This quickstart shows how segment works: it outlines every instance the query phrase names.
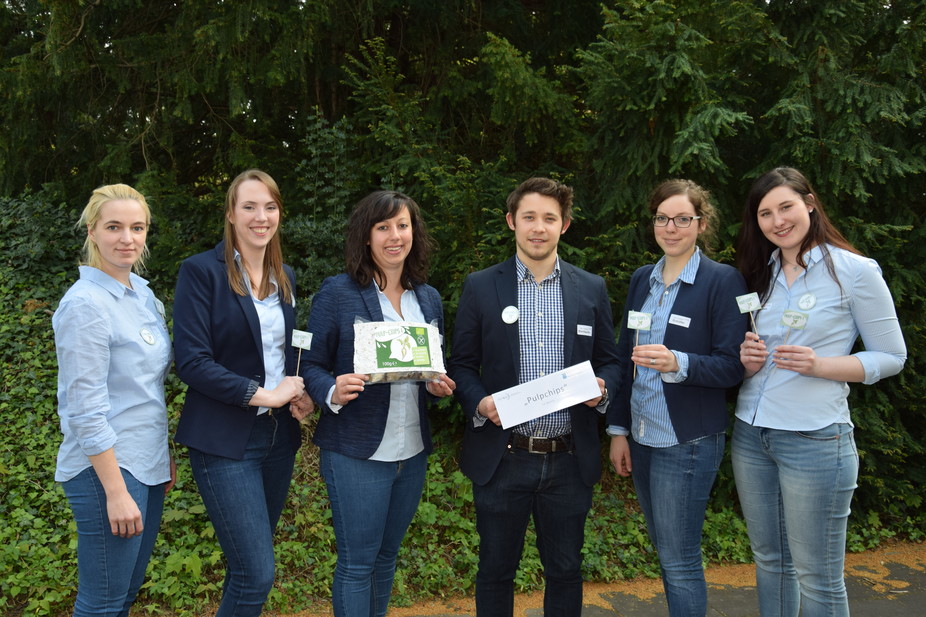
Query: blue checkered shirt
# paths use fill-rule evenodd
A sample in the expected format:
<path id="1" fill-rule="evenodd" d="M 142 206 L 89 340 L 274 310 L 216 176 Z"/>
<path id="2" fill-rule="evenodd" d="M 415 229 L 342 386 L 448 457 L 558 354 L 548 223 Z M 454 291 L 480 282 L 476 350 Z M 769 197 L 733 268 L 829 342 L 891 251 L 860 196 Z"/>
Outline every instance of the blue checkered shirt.
<path id="1" fill-rule="evenodd" d="M 524 383 L 563 369 L 564 365 L 564 327 L 561 274 L 558 258 L 551 274 L 538 283 L 528 268 L 516 256 L 520 360 L 519 383 Z M 548 438 L 564 435 L 572 432 L 568 409 L 564 409 L 515 426 L 512 431 L 523 435 Z"/>

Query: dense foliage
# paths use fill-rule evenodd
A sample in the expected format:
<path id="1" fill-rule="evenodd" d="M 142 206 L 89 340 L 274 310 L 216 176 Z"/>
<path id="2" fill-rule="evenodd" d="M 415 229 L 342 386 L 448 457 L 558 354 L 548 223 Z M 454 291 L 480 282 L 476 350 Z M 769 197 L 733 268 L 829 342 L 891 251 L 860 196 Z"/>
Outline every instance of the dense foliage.
<path id="1" fill-rule="evenodd" d="M 513 243 L 502 217 L 504 196 L 521 180 L 533 174 L 553 175 L 577 187 L 578 218 L 561 245 L 564 258 L 606 277 L 616 308 L 621 306 L 631 272 L 654 258 L 643 220 L 645 195 L 667 176 L 687 176 L 712 189 L 721 213 L 717 256 L 729 262 L 744 194 L 754 176 L 777 164 L 795 165 L 811 177 L 836 223 L 860 249 L 880 262 L 895 299 L 911 357 L 902 375 L 869 387 L 854 387 L 851 400 L 862 464 L 851 523 L 850 549 L 863 549 L 897 534 L 920 541 L 926 528 L 926 419 L 923 414 L 926 232 L 926 6 L 919 0 L 606 0 L 446 0 L 254 0 L 237 2 L 110 0 L 5 0 L 0 6 L 0 208 L 0 410 L 6 419 L 0 432 L 0 614 L 56 615 L 65 610 L 76 588 L 74 524 L 53 474 L 58 437 L 51 311 L 75 275 L 81 236 L 72 226 L 91 189 L 103 183 L 126 181 L 148 194 L 154 212 L 149 279 L 169 306 L 179 260 L 213 245 L 220 235 L 223 186 L 243 167 L 261 166 L 281 182 L 287 214 L 284 230 L 287 259 L 297 269 L 302 320 L 321 279 L 340 270 L 344 221 L 353 202 L 373 188 L 390 187 L 408 192 L 421 204 L 440 247 L 431 271 L 451 326 L 464 275 L 510 255 Z M 396 599 L 471 592 L 477 545 L 469 486 L 454 461 L 462 426 L 457 404 L 445 401 L 431 413 L 437 444 L 423 501 L 400 557 Z M 186 464 L 181 463 L 179 485 L 170 495 L 141 607 L 193 615 L 218 599 L 222 559 Z M 271 604 L 281 610 L 298 609 L 327 594 L 336 551 L 313 447 L 303 448 L 278 545 L 279 580 Z M 629 483 L 606 474 L 589 520 L 586 565 L 588 578 L 605 580 L 658 571 Z M 710 511 L 704 545 L 711 560 L 749 560 L 729 467 L 723 468 Z M 518 584 L 528 589 L 541 583 L 537 553 L 530 547 Z M 167 385 L 171 416 L 177 418 L 184 388 L 174 376 Z"/>

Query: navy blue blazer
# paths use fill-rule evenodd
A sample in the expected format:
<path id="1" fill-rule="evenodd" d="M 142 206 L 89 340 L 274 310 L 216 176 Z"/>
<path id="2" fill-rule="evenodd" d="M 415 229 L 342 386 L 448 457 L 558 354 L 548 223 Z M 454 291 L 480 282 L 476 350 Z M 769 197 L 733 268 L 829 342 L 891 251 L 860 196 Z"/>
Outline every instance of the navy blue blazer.
<path id="1" fill-rule="evenodd" d="M 717 263 L 703 255 L 693 284 L 682 282 L 671 311 L 673 315 L 690 318 L 688 326 L 668 323 L 663 343 L 668 349 L 688 353 L 688 378 L 682 383 L 662 383 L 671 422 L 680 443 L 724 431 L 728 421 L 726 390 L 742 382 L 744 370 L 739 357 L 739 349 L 748 328 L 748 315 L 740 313 L 736 297 L 747 293 L 745 282 L 740 272 L 730 266 Z M 630 359 L 635 338 L 626 325 L 629 310 L 640 311 L 650 291 L 649 280 L 654 264 L 640 268 L 633 274 L 623 315 L 623 323 L 618 345 L 622 376 L 621 387 L 616 393 L 607 413 L 608 424 L 631 428 L 630 400 L 633 381 L 633 364 Z"/>
<path id="2" fill-rule="evenodd" d="M 239 296 L 230 288 L 227 279 L 223 240 L 214 248 L 182 261 L 176 286 L 173 315 L 175 360 L 179 377 L 189 386 L 175 437 L 177 442 L 207 453 L 240 460 L 243 456 L 258 407 L 241 405 L 252 379 L 263 387 L 265 380 L 260 324 L 251 296 Z M 298 449 L 300 443 L 299 426 L 286 405 L 274 412 L 284 429 L 292 432 L 294 448 Z M 281 302 L 286 329 L 285 340 L 290 342 L 295 320 L 293 304 Z M 293 375 L 295 371 L 294 347 L 286 344 L 286 375 Z M 284 266 L 287 275 L 295 291 L 294 274 L 288 266 Z"/>
<path id="3" fill-rule="evenodd" d="M 475 484 L 483 485 L 490 481 L 507 447 L 510 432 L 488 421 L 476 429 L 472 420 L 477 405 L 486 396 L 519 384 L 520 350 L 518 322 L 507 324 L 501 319 L 504 307 L 518 305 L 515 257 L 504 262 L 469 275 L 465 281 L 457 312 L 449 372 L 457 385 L 456 394 L 463 408 L 466 423 L 460 467 Z M 619 376 L 613 319 L 604 279 L 560 260 L 564 326 L 564 367 L 589 360 L 597 376 L 603 378 L 610 395 L 618 386 Z M 590 487 L 600 479 L 601 465 L 599 414 L 596 409 L 580 404 L 570 408 L 572 432 L 582 479 Z M 578 334 L 579 326 L 591 328 L 590 335 Z"/>
<path id="4" fill-rule="evenodd" d="M 318 447 L 360 459 L 367 459 L 378 449 L 384 434 L 389 407 L 391 384 L 368 384 L 357 398 L 351 401 L 336 414 L 324 403 L 337 375 L 354 373 L 354 324 L 357 317 L 367 321 L 382 321 L 384 319 L 374 282 L 363 288 L 346 273 L 326 279 L 314 298 L 307 328 L 313 335 L 310 351 L 303 351 L 301 373 L 311 397 L 322 411 L 312 440 Z M 413 287 L 426 323 L 436 322 L 442 337 L 444 328 L 441 297 L 433 287 L 423 284 Z M 431 453 L 432 444 L 427 414 L 427 393 L 423 381 L 419 388 L 419 400 L 418 405 L 422 439 L 426 452 Z"/>

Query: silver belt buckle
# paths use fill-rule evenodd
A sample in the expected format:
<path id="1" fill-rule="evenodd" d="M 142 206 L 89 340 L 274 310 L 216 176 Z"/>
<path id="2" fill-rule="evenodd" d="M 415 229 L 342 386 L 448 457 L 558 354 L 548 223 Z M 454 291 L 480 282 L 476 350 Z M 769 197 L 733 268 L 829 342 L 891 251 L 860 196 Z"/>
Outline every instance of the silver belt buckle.
<path id="1" fill-rule="evenodd" d="M 534 444 L 535 436 L 528 436 L 528 452 L 531 453 L 542 453 L 540 454 L 546 453 L 539 450 L 534 450 Z M 535 438 L 539 440 L 543 438 Z"/>

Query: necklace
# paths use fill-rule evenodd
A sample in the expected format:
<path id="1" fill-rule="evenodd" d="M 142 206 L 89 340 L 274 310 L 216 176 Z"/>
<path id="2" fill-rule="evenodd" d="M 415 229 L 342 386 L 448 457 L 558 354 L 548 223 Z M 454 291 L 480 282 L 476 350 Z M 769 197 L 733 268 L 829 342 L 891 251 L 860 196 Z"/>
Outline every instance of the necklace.
<path id="1" fill-rule="evenodd" d="M 784 266 L 788 266 L 791 270 L 793 272 L 798 272 L 801 268 L 800 266 L 796 264 L 792 264 L 783 260 L 782 261 L 782 262 Z"/>

